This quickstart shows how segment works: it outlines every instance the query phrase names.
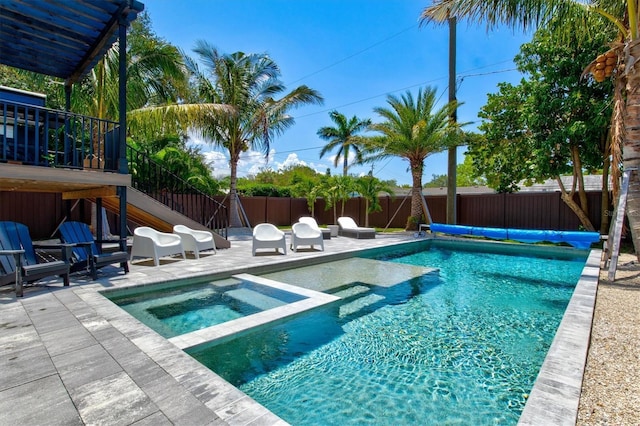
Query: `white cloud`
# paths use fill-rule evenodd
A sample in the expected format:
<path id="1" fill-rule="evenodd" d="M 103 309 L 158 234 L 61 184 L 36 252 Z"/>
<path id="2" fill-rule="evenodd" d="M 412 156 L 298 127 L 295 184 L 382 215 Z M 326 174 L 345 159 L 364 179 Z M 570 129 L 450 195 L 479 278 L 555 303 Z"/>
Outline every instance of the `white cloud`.
<path id="1" fill-rule="evenodd" d="M 212 170 L 212 176 L 217 179 L 219 179 L 230 175 L 230 171 L 228 158 L 222 152 L 214 151 L 208 151 L 203 153 L 207 163 Z"/>
<path id="2" fill-rule="evenodd" d="M 239 177 L 254 176 L 266 168 L 278 171 L 288 167 L 299 165 L 309 167 L 319 173 L 325 173 L 326 169 L 331 166 L 324 163 L 319 163 L 307 162 L 299 158 L 297 153 L 289 153 L 283 162 L 274 161 L 277 153 L 275 149 L 271 149 L 267 159 L 263 152 L 252 150 L 242 153 L 238 162 L 237 173 Z M 228 152 L 209 150 L 213 147 L 207 142 L 190 135 L 191 138 L 189 144 L 199 147 L 207 162 L 212 169 L 212 176 L 217 179 L 229 176 L 230 170 Z"/>
<path id="3" fill-rule="evenodd" d="M 349 150 L 348 157 L 347 155 L 349 165 L 353 163 L 355 160 L 355 154 L 354 150 Z M 334 164 L 336 160 L 337 154 L 335 154 L 328 157 L 329 160 L 332 165 Z M 338 159 L 338 169 L 339 167 L 341 171 L 344 160 L 342 156 Z"/>
<path id="4" fill-rule="evenodd" d="M 188 145 L 196 146 L 197 147 L 203 150 L 203 151 L 207 149 L 211 149 L 212 145 L 212 143 L 207 140 L 203 138 L 196 132 L 190 131 L 187 136 L 188 136 Z"/>
<path id="5" fill-rule="evenodd" d="M 276 163 L 278 171 L 289 167 L 300 165 L 301 166 L 307 166 L 308 164 L 304 161 L 299 159 L 297 153 L 290 153 L 285 160 L 281 163 Z"/>

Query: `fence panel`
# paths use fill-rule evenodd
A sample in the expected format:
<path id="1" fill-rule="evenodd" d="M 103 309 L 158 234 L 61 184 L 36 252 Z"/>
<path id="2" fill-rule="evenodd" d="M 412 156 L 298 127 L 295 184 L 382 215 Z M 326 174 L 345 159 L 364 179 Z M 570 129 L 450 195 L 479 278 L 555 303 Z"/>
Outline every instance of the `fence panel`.
<path id="1" fill-rule="evenodd" d="M 457 195 L 458 223 L 465 225 L 533 229 L 580 230 L 580 222 L 571 209 L 562 201 L 558 192 L 533 193 Z M 61 194 L 6 192 L 0 192 L 0 220 L 18 221 L 28 226 L 34 239 L 49 239 L 65 216 L 70 213 L 70 219 L 91 223 L 91 202 L 83 200 L 62 201 Z M 267 197 L 241 197 L 241 202 L 252 226 L 262 222 L 270 222 L 280 226 L 292 225 L 300 216 L 310 215 L 305 198 L 292 199 Z M 411 197 L 382 197 L 380 201 L 384 210 L 369 215 L 369 226 L 404 228 L 410 213 Z M 425 197 L 434 222 L 446 223 L 446 196 L 437 195 Z M 353 198 L 345 204 L 345 215 L 352 216 L 357 223 L 364 226 L 366 219 L 366 204 L 363 198 Z M 601 192 L 589 192 L 588 196 L 589 216 L 596 230 L 600 229 Z M 324 199 L 317 199 L 313 214 L 320 225 L 334 224 L 333 208 L 326 210 Z M 229 208 L 229 200 L 225 197 L 215 197 L 219 201 Z M 341 215 L 341 203 L 337 207 L 337 216 Z M 196 203 L 192 207 L 199 210 L 203 208 Z M 206 211 L 207 217 L 213 213 Z"/>
<path id="2" fill-rule="evenodd" d="M 291 225 L 291 198 L 284 198 L 266 197 L 265 201 L 266 205 L 265 210 L 266 214 L 263 222 L 271 223 L 277 226 L 284 226 Z"/>
<path id="3" fill-rule="evenodd" d="M 474 194 L 472 195 L 458 196 L 457 205 L 459 223 L 471 226 L 496 227 L 501 228 L 505 227 L 505 219 L 504 215 L 506 194 Z"/>

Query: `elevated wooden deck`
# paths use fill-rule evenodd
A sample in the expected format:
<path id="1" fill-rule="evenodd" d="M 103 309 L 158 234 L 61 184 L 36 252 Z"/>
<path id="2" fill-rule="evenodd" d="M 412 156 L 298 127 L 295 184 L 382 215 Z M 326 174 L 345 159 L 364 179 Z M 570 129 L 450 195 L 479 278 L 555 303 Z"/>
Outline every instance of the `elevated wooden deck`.
<path id="1" fill-rule="evenodd" d="M 121 186 L 131 186 L 131 175 L 109 172 L 93 169 L 72 169 L 34 166 L 0 163 L 0 191 L 37 192 L 46 192 L 63 193 L 63 199 L 93 198 L 104 197 L 116 197 L 116 187 Z"/>

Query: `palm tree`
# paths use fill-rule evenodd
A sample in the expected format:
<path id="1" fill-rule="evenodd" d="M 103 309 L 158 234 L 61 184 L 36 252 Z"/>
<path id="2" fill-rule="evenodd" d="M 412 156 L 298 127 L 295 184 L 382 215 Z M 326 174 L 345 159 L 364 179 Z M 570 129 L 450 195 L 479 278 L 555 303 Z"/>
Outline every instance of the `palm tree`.
<path id="1" fill-rule="evenodd" d="M 620 158 L 620 147 L 622 147 L 622 159 L 625 170 L 637 170 L 640 164 L 640 64 L 637 60 L 640 56 L 640 33 L 638 14 L 640 7 L 640 0 L 608 0 L 604 1 L 590 0 L 586 1 L 570 0 L 540 0 L 536 1 L 522 0 L 509 1 L 491 0 L 436 0 L 433 5 L 426 7 L 420 15 L 420 23 L 433 22 L 444 22 L 450 17 L 466 18 L 478 22 L 485 21 L 489 28 L 502 24 L 525 29 L 538 26 L 547 27 L 558 36 L 569 33 L 590 37 L 591 20 L 604 18 L 618 30 L 618 40 L 611 40 L 609 54 L 616 59 L 614 66 L 606 75 L 596 73 L 597 65 L 601 58 L 597 58 L 590 64 L 585 64 L 586 70 L 592 72 L 597 82 L 604 78 L 610 76 L 614 79 L 615 97 L 614 110 L 611 123 L 613 168 L 612 176 L 616 183 L 617 177 L 615 160 Z M 637 172 L 632 177 L 627 200 L 627 213 L 636 252 L 640 259 L 640 180 Z"/>
<path id="2" fill-rule="evenodd" d="M 337 206 L 340 201 L 341 203 L 341 212 L 340 216 L 344 216 L 345 203 L 349 198 L 350 194 L 354 188 L 354 179 L 350 176 L 331 176 L 323 182 L 322 193 L 325 199 L 326 204 L 325 209 L 333 208 L 334 224 L 337 224 L 337 220 L 338 216 L 337 211 Z"/>
<path id="3" fill-rule="evenodd" d="M 383 210 L 379 199 L 379 193 L 386 193 L 391 196 L 393 195 L 392 188 L 386 183 L 374 177 L 371 172 L 370 173 L 355 180 L 355 186 L 357 191 L 365 200 L 365 208 L 366 212 L 365 221 L 365 227 L 369 227 L 369 214 L 375 212 Z"/>
<path id="4" fill-rule="evenodd" d="M 242 227 L 238 208 L 237 181 L 237 168 L 241 154 L 251 149 L 260 150 L 267 156 L 272 139 L 294 124 L 294 118 L 287 113 L 292 108 L 311 103 L 320 104 L 324 101 L 318 92 L 304 85 L 296 88 L 277 99 L 273 97 L 286 90 L 279 78 L 281 73 L 276 63 L 267 54 L 247 54 L 240 52 L 222 54 L 206 41 L 199 40 L 194 49 L 205 68 L 202 72 L 194 59 L 186 58 L 187 67 L 192 74 L 196 92 L 190 103 L 176 104 L 161 108 L 148 109 L 137 123 L 138 129 L 143 131 L 149 127 L 169 129 L 177 127 L 185 130 L 190 127 L 215 145 L 228 151 L 230 168 L 230 227 Z"/>
<path id="5" fill-rule="evenodd" d="M 356 163 L 361 161 L 362 157 L 362 153 L 361 146 L 364 139 L 357 134 L 364 131 L 371 125 L 371 119 L 359 119 L 355 116 L 348 120 L 344 115 L 336 111 L 333 111 L 328 114 L 337 127 L 322 127 L 316 132 L 321 139 L 328 141 L 328 144 L 323 147 L 320 153 L 320 159 L 328 152 L 338 148 L 334 163 L 334 167 L 338 167 L 338 161 L 342 156 L 343 162 L 343 176 L 347 176 L 348 170 L 348 159 L 351 147 L 355 151 Z"/>
<path id="6" fill-rule="evenodd" d="M 131 111 L 147 106 L 174 102 L 186 93 L 188 80 L 183 57 L 179 49 L 156 36 L 150 29 L 151 23 L 146 13 L 132 23 L 127 52 L 127 110 Z M 119 97 L 118 85 L 119 71 L 119 58 L 117 42 L 92 70 L 72 98 L 72 109 L 85 112 L 86 114 L 97 118 L 114 120 L 118 119 Z"/>
<path id="7" fill-rule="evenodd" d="M 436 90 L 428 87 L 424 91 L 419 89 L 416 99 L 409 90 L 399 98 L 394 95 L 389 95 L 387 99 L 390 108 L 377 107 L 373 110 L 386 121 L 373 124 L 370 129 L 380 132 L 382 136 L 371 138 L 368 148 L 373 153 L 365 160 L 369 162 L 388 157 L 399 157 L 408 161 L 412 177 L 412 192 L 411 215 L 407 223 L 407 229 L 412 230 L 421 219 L 422 207 L 421 198 L 424 161 L 429 155 L 442 151 L 455 144 L 457 131 L 460 125 L 450 120 L 450 113 L 457 105 L 454 101 L 435 111 L 436 104 Z"/>

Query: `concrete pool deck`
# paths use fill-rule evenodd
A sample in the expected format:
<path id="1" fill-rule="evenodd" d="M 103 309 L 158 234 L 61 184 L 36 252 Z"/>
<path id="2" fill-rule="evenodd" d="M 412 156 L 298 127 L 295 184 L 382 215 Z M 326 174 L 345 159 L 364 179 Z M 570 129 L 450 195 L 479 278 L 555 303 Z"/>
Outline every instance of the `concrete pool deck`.
<path id="1" fill-rule="evenodd" d="M 59 281 L 46 286 L 26 287 L 24 298 L 17 299 L 12 291 L 0 291 L 0 425 L 85 424 L 161 425 L 166 424 L 203 425 L 285 425 L 284 421 L 211 372 L 170 342 L 138 322 L 97 292 L 105 290 L 172 280 L 188 276 L 212 274 L 222 277 L 248 272 L 257 274 L 271 270 L 282 264 L 296 266 L 348 257 L 353 251 L 387 246 L 415 240 L 412 233 L 377 234 L 376 239 L 362 240 L 340 237 L 325 241 L 325 252 L 288 251 L 286 256 L 269 253 L 251 257 L 251 237 L 247 234 L 230 237 L 232 246 L 213 255 L 207 255 L 198 260 L 163 260 L 161 266 L 153 267 L 151 262 L 133 262 L 129 275 L 124 275 L 115 267 L 106 267 L 95 282 L 85 275 L 72 274 L 70 287 L 63 287 Z M 575 386 L 577 371 L 572 367 L 571 374 L 555 378 L 547 387 L 555 388 L 562 397 L 552 418 L 565 420 L 557 424 L 566 424 L 577 415 L 566 408 L 578 403 L 573 392 L 564 392 L 565 388 Z M 567 330 L 591 328 L 591 315 L 565 315 Z M 576 348 L 575 337 L 551 349 L 562 355 Z M 586 314 L 587 305 L 580 299 L 575 307 Z M 585 336 L 587 348 L 589 333 Z"/>

